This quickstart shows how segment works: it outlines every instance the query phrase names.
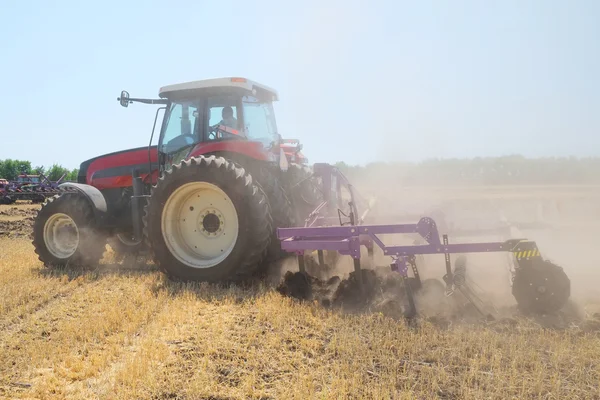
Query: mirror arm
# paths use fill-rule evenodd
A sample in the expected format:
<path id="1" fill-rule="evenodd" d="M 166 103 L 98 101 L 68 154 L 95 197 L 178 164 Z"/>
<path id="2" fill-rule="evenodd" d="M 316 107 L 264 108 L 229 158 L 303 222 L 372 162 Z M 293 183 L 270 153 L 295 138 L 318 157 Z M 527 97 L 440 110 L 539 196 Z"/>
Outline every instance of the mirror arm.
<path id="1" fill-rule="evenodd" d="M 160 104 L 165 105 L 169 103 L 169 100 L 165 99 L 155 99 L 127 98 L 127 101 L 129 101 L 129 103 L 137 102 L 147 104 Z M 121 97 L 118 97 L 117 100 L 121 102 Z"/>
<path id="2" fill-rule="evenodd" d="M 164 105 L 168 104 L 169 100 L 165 99 L 142 99 L 130 98 L 129 101 L 132 102 L 138 102 L 146 104 L 160 104 Z"/>

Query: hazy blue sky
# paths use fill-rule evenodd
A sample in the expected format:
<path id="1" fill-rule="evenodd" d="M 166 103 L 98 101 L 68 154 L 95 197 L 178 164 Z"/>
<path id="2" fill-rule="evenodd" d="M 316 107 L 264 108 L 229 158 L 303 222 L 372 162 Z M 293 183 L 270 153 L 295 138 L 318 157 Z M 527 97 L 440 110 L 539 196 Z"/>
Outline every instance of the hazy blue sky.
<path id="1" fill-rule="evenodd" d="M 527 156 L 600 155 L 600 1 L 351 1 L 186 1 L 2 1 L 0 13 L 0 68 L 3 92 L 0 101 L 0 158 L 30 159 L 36 165 L 57 162 L 71 168 L 88 158 L 108 152 L 147 144 L 156 107 L 135 104 L 124 110 L 115 99 L 123 88 L 136 97 L 155 97 L 162 85 L 220 76 L 244 76 L 279 89 L 281 100 L 276 106 L 279 129 L 283 136 L 300 138 L 311 161 L 362 163 L 378 160 L 419 160 L 434 157 L 465 157 L 521 153 Z"/>

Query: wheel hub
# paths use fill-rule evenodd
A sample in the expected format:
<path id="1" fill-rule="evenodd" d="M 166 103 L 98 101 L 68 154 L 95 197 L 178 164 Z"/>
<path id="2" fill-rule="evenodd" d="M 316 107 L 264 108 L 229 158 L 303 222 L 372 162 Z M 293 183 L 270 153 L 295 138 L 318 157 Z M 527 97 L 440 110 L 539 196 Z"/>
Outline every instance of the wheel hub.
<path id="1" fill-rule="evenodd" d="M 546 291 L 546 287 L 544 286 L 540 286 L 537 288 L 537 292 L 541 294 L 544 294 Z"/>
<path id="2" fill-rule="evenodd" d="M 200 227 L 200 231 L 205 235 L 209 237 L 215 237 L 221 234 L 224 230 L 224 221 L 223 217 L 221 213 L 214 209 L 208 209 L 203 212 L 200 216 L 201 220 Z"/>
<path id="3" fill-rule="evenodd" d="M 65 259 L 71 257 L 75 252 L 79 244 L 79 232 L 75 223 L 71 217 L 63 213 L 56 213 L 47 220 L 44 226 L 44 241 L 47 248 L 54 257 L 61 259 Z"/>
<path id="4" fill-rule="evenodd" d="M 191 267 L 198 268 L 207 268 L 217 265 L 229 255 L 237 242 L 239 225 L 236 208 L 227 194 L 219 187 L 207 182 L 191 182 L 181 186 L 174 191 L 167 200 L 163 209 L 161 221 L 162 234 L 169 251 L 181 262 Z"/>

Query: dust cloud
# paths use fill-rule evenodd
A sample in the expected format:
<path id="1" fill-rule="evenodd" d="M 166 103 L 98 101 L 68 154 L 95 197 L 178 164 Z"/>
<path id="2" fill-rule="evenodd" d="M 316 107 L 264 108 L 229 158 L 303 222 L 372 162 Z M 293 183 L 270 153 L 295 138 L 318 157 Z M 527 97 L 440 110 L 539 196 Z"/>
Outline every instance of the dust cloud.
<path id="1" fill-rule="evenodd" d="M 375 223 L 416 222 L 420 216 L 430 216 L 435 219 L 442 234 L 447 232 L 450 243 L 493 241 L 500 241 L 512 238 L 524 238 L 536 241 L 543 257 L 563 267 L 571 280 L 572 288 L 572 298 L 582 302 L 600 302 L 600 290 L 596 287 L 600 279 L 600 254 L 595 248 L 600 226 L 600 186 L 585 185 L 489 186 L 454 186 L 437 187 L 373 184 L 374 177 L 349 178 L 362 194 L 377 198 L 377 202 L 370 217 Z M 468 254 L 468 272 L 473 281 L 498 301 L 510 294 L 509 254 L 500 253 L 488 254 Z M 421 273 L 426 277 L 441 277 L 444 273 L 443 255 L 425 256 L 425 261 Z M 393 177 L 379 176 L 378 181 L 394 182 Z"/>
<path id="2" fill-rule="evenodd" d="M 468 186 L 427 186 L 403 185 L 396 171 L 390 170 L 390 175 L 365 176 L 346 174 L 361 194 L 378 200 L 364 223 L 416 223 L 421 216 L 431 216 L 437 223 L 441 234 L 448 234 L 450 243 L 502 241 L 512 238 L 522 238 L 536 241 L 543 257 L 562 267 L 571 281 L 571 300 L 562 311 L 572 317 L 590 316 L 600 311 L 600 291 L 596 288 L 600 278 L 600 253 L 596 251 L 595 240 L 600 224 L 600 187 L 579 185 L 497 186 L 472 185 Z M 482 303 L 501 316 L 513 316 L 516 312 L 516 302 L 511 292 L 512 276 L 512 255 L 507 253 L 489 253 L 485 254 L 467 254 L 467 280 Z M 373 285 L 378 294 L 367 301 L 369 310 L 377 309 L 383 304 L 394 304 L 396 310 L 406 307 L 401 283 L 390 284 L 395 278 L 389 267 L 391 260 L 376 249 L 374 265 L 369 265 L 365 250 L 362 260 L 363 267 L 373 269 L 378 279 Z M 307 270 L 322 283 L 337 278 L 343 282 L 353 279 L 353 265 L 351 257 L 339 257 L 324 270 L 317 265 L 316 254 L 308 254 Z M 441 283 L 445 270 L 444 255 L 430 255 L 417 258 L 421 279 Z M 440 290 L 434 290 L 427 294 L 417 296 L 417 306 L 421 312 L 431 315 L 460 311 L 454 306 L 440 300 Z M 385 244 L 412 244 L 417 237 L 408 235 L 382 236 Z M 296 259 L 287 259 L 278 276 L 290 278 L 298 270 Z M 328 306 L 339 293 L 339 283 L 325 297 Z M 351 296 L 346 293 L 343 297 L 347 299 Z M 400 182 L 396 186 L 389 182 Z"/>

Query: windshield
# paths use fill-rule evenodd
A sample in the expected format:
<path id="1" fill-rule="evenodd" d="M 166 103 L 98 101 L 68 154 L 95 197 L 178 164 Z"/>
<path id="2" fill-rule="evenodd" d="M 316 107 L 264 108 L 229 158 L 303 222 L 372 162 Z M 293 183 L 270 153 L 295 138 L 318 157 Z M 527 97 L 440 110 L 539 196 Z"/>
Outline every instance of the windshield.
<path id="1" fill-rule="evenodd" d="M 39 177 L 35 176 L 18 176 L 17 181 L 17 182 L 22 183 L 39 183 Z"/>
<path id="2" fill-rule="evenodd" d="M 276 123 L 272 103 L 261 102 L 253 96 L 244 96 L 242 100 L 244 124 L 244 133 L 248 139 L 265 143 L 267 145 L 276 140 L 277 132 Z"/>

